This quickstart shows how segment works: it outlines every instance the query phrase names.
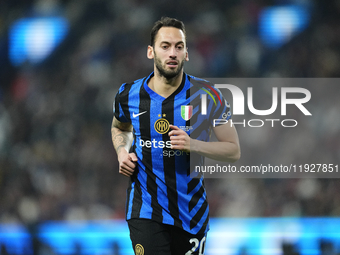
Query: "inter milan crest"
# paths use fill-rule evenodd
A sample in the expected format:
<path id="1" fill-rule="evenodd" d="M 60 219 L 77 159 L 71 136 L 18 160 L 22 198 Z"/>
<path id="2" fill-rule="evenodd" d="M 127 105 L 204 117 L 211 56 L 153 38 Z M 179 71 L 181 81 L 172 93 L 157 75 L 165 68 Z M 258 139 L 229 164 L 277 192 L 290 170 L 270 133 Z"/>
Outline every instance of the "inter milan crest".
<path id="1" fill-rule="evenodd" d="M 144 255 L 144 247 L 140 244 L 136 244 L 135 249 L 135 254 L 138 255 Z"/>
<path id="2" fill-rule="evenodd" d="M 158 132 L 160 134 L 164 134 L 168 132 L 170 128 L 170 124 L 166 119 L 162 118 L 160 119 L 159 119 L 155 122 L 154 127 L 157 133 Z"/>
<path id="3" fill-rule="evenodd" d="M 187 121 L 192 117 L 193 113 L 193 106 L 191 105 L 182 105 L 181 108 L 181 117 L 186 121 Z"/>

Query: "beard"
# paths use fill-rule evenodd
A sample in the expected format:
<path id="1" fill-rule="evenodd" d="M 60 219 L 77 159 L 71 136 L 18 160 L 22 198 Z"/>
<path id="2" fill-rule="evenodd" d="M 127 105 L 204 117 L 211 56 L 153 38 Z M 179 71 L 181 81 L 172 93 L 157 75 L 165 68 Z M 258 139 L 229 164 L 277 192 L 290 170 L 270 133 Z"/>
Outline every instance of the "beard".
<path id="1" fill-rule="evenodd" d="M 179 62 L 179 63 L 176 69 L 174 69 L 166 70 L 166 66 L 165 64 L 163 65 L 160 59 L 157 58 L 156 54 L 154 54 L 155 64 L 156 67 L 160 75 L 168 80 L 169 80 L 179 75 L 182 70 L 182 69 L 184 65 L 184 60 Z"/>

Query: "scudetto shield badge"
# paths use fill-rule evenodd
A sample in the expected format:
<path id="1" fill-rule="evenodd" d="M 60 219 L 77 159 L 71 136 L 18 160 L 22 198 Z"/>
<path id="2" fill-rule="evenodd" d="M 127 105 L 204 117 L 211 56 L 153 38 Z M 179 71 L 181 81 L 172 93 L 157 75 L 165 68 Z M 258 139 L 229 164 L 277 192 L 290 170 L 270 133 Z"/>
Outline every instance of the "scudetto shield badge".
<path id="1" fill-rule="evenodd" d="M 193 106 L 191 105 L 182 105 L 181 108 L 181 117 L 186 121 L 187 121 L 192 117 L 193 113 Z"/>

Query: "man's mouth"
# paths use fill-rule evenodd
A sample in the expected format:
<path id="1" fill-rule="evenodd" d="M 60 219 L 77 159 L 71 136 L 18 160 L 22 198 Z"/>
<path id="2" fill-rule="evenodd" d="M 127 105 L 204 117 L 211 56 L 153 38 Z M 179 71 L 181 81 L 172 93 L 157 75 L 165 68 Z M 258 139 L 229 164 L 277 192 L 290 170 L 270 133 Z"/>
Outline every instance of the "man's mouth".
<path id="1" fill-rule="evenodd" d="M 178 66 L 178 62 L 176 61 L 169 61 L 165 64 L 167 64 L 167 66 L 172 67 L 177 67 Z"/>

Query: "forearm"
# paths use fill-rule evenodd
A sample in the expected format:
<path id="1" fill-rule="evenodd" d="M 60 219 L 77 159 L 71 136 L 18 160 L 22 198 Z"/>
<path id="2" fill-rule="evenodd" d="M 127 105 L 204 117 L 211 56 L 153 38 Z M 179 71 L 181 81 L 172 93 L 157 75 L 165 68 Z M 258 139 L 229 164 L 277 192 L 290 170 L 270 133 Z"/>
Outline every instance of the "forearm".
<path id="1" fill-rule="evenodd" d="M 237 143 L 227 142 L 207 142 L 201 141 L 194 139 L 190 139 L 190 150 L 191 152 L 195 152 L 201 155 L 215 160 L 227 162 L 233 162 L 237 161 L 240 157 L 240 148 L 238 144 Z"/>
<path id="2" fill-rule="evenodd" d="M 122 152 L 129 152 L 131 146 L 133 141 L 133 134 L 131 129 L 127 128 L 126 130 L 121 128 L 116 127 L 114 121 L 111 128 L 111 132 L 113 145 L 119 158 L 119 156 L 121 153 Z"/>

